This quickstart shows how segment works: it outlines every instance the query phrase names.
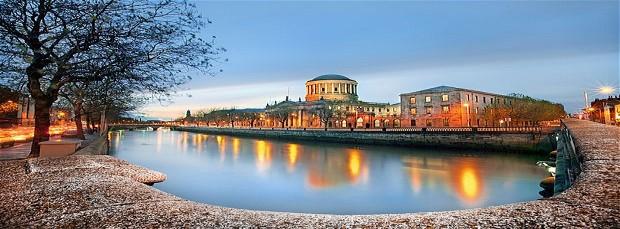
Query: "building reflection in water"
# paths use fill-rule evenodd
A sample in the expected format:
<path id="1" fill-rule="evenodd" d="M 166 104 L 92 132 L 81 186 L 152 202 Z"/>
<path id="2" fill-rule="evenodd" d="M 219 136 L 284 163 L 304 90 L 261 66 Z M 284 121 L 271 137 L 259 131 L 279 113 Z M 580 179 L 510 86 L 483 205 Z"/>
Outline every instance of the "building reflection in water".
<path id="1" fill-rule="evenodd" d="M 404 169 L 409 177 L 410 185 L 413 193 L 421 193 L 423 188 L 427 187 L 432 189 L 436 183 L 443 184 L 449 184 L 445 188 L 453 190 L 461 203 L 468 205 L 475 205 L 482 199 L 484 182 L 480 173 L 480 167 L 477 160 L 463 159 L 429 158 L 431 157 L 403 157 L 402 161 Z"/>
<path id="2" fill-rule="evenodd" d="M 335 152 L 311 152 L 314 154 L 306 164 L 308 164 L 308 173 L 306 181 L 309 187 L 319 189 L 349 184 L 354 184 L 360 181 L 360 177 L 365 183 L 368 179 L 368 164 L 366 159 L 366 155 L 357 149 L 346 149 L 344 155 L 341 151 Z"/>

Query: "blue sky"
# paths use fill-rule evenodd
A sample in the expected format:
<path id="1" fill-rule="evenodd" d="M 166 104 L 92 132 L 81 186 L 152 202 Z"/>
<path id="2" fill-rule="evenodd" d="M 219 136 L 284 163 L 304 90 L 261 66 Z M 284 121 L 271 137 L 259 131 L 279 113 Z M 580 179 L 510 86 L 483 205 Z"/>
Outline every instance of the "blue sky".
<path id="1" fill-rule="evenodd" d="M 356 1 L 329 2 L 325 1 L 270 1 L 196 1 L 197 8 L 203 16 L 213 21 L 204 31 L 204 37 L 217 36 L 216 43 L 229 50 L 220 57 L 229 60 L 218 65 L 223 71 L 214 77 L 198 75 L 180 91 L 171 104 L 151 104 L 143 109 L 146 114 L 153 117 L 170 118 L 182 116 L 187 108 L 193 111 L 213 107 L 264 107 L 268 101 L 281 101 L 288 93 L 293 98 L 304 97 L 304 82 L 318 75 L 332 73 L 341 74 L 358 81 L 360 99 L 367 101 L 397 103 L 399 94 L 441 85 L 461 87 L 504 94 L 516 92 L 565 104 L 567 112 L 575 112 L 583 106 L 583 91 L 588 90 L 591 97 L 600 96 L 594 91 L 598 86 L 609 85 L 618 88 L 620 79 L 619 42 L 619 1 L 454 1 L 428 2 L 422 1 L 400 2 Z"/>

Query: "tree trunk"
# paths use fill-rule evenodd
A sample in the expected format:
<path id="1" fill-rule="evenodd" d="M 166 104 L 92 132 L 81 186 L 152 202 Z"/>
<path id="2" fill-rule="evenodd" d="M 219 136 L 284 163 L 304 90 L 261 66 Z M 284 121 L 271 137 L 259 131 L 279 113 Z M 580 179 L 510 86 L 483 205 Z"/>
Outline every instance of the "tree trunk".
<path id="1" fill-rule="evenodd" d="M 93 130 L 90 125 L 91 123 L 91 121 L 90 114 L 86 114 L 86 129 L 87 133 L 92 134 L 93 132 Z"/>
<path id="2" fill-rule="evenodd" d="M 50 98 L 35 98 L 35 123 L 34 136 L 32 142 L 31 151 L 28 157 L 30 158 L 39 157 L 40 153 L 40 147 L 39 142 L 49 141 L 49 128 L 51 124 L 50 117 L 50 109 L 53 102 Z"/>
<path id="3" fill-rule="evenodd" d="M 82 124 L 82 113 L 81 115 L 82 107 L 82 103 L 81 99 L 79 99 L 73 104 L 74 110 L 74 118 L 76 126 L 77 133 L 76 134 L 79 139 L 84 140 L 86 139 L 84 135 L 84 132 Z"/>

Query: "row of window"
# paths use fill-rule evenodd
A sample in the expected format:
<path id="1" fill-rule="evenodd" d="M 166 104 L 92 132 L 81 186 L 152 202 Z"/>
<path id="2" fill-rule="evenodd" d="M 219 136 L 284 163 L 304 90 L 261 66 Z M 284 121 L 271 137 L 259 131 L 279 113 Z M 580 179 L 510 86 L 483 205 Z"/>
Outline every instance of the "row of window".
<path id="1" fill-rule="evenodd" d="M 357 107 L 357 109 L 368 112 L 375 112 L 375 107 Z M 346 106 L 345 109 L 346 111 L 350 111 L 353 109 L 355 109 L 355 107 Z M 378 108 L 378 112 L 383 112 L 384 109 L 382 108 Z M 387 112 L 390 112 L 391 109 L 389 108 L 385 108 L 386 113 Z M 337 106 L 336 109 L 339 110 L 342 108 L 339 106 Z M 395 109 L 392 111 L 397 112 L 397 110 Z M 331 110 L 331 105 L 330 108 Z"/>
<path id="2" fill-rule="evenodd" d="M 425 126 L 430 127 L 434 126 L 433 125 L 432 119 L 426 119 L 426 121 Z M 444 118 L 443 120 L 442 118 L 443 125 L 444 127 L 448 127 L 449 125 L 449 120 L 448 118 Z M 417 126 L 417 123 L 415 119 L 412 119 L 411 122 L 411 126 L 413 127 Z"/>
<path id="3" fill-rule="evenodd" d="M 495 104 L 493 103 L 499 104 L 502 102 L 502 98 L 496 98 L 490 97 L 492 98 L 489 98 L 491 104 Z M 503 104 L 513 104 L 511 103 L 513 102 L 508 99 L 504 98 L 503 100 Z M 479 102 L 479 97 L 478 95 L 474 95 L 473 98 L 474 98 L 474 102 L 477 103 Z M 487 97 L 483 96 L 482 98 L 482 102 L 486 104 L 487 102 Z M 470 93 L 466 95 L 467 102 L 469 102 L 471 99 Z"/>
<path id="4" fill-rule="evenodd" d="M 443 102 L 447 102 L 449 100 L 449 96 L 448 94 L 445 94 L 441 95 L 441 101 Z M 425 103 L 431 103 L 432 101 L 432 96 L 425 96 L 424 99 Z M 416 97 L 410 97 L 410 104 L 416 104 L 417 101 Z"/>
<path id="5" fill-rule="evenodd" d="M 442 105 L 441 108 L 441 112 L 445 114 L 450 112 L 450 106 L 448 105 Z M 432 114 L 433 112 L 433 107 L 431 106 L 427 106 L 429 107 L 425 107 L 425 113 L 428 114 Z M 418 114 L 417 109 L 416 107 L 412 107 L 410 110 L 410 114 L 412 115 L 416 115 Z M 477 108 L 476 109 L 477 111 Z"/>
<path id="6" fill-rule="evenodd" d="M 315 84 L 306 86 L 307 94 L 323 94 L 327 91 L 326 90 L 327 87 L 332 88 L 334 93 L 338 93 L 340 87 L 341 88 L 342 88 L 341 92 L 343 93 L 352 94 L 356 94 L 357 92 L 357 87 L 358 86 L 350 84 L 333 83 L 329 84 Z M 319 88 L 320 90 L 321 93 L 319 93 Z"/>

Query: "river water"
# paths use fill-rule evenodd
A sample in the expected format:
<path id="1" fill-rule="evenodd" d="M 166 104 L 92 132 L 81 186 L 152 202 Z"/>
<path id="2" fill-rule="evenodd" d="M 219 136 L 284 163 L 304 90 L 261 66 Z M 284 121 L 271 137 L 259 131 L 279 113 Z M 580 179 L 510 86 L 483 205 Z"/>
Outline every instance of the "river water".
<path id="1" fill-rule="evenodd" d="M 483 207 L 539 199 L 539 182 L 547 176 L 545 169 L 535 166 L 536 161 L 546 159 L 538 156 L 509 153 L 494 153 L 458 150 L 422 149 L 411 147 L 397 147 L 272 140 L 201 134 L 185 132 L 160 130 L 156 131 L 118 131 L 110 133 L 110 154 L 116 157 L 167 174 L 167 180 L 153 187 L 186 199 L 221 206 L 257 210 L 314 213 L 343 214 L 372 214 L 441 211 Z"/>

